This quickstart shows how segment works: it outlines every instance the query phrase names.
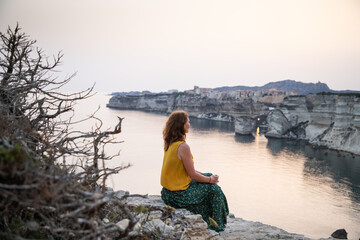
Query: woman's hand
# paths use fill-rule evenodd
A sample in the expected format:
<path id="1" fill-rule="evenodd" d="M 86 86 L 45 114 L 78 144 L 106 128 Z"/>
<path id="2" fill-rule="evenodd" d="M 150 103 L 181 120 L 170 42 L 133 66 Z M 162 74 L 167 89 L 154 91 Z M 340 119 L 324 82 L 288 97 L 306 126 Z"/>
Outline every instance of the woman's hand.
<path id="1" fill-rule="evenodd" d="M 210 183 L 216 184 L 220 181 L 218 181 L 219 176 L 215 174 L 216 175 L 211 175 L 210 178 Z"/>

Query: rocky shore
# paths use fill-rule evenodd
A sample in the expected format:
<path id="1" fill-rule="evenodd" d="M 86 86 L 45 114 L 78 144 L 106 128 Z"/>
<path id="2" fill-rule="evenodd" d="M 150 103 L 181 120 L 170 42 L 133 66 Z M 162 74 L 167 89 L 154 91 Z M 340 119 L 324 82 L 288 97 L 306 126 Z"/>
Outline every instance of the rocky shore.
<path id="1" fill-rule="evenodd" d="M 128 198 L 126 203 L 130 208 L 135 209 L 141 207 L 146 208 L 145 213 L 138 214 L 139 222 L 133 231 L 133 234 L 136 235 L 136 231 L 140 231 L 141 228 L 154 232 L 158 232 L 164 237 L 170 239 L 204 239 L 219 240 L 223 239 L 232 240 L 238 239 L 247 240 L 264 240 L 285 239 L 308 240 L 312 239 L 304 236 L 304 235 L 286 232 L 286 231 L 276 227 L 257 222 L 248 221 L 241 218 L 237 218 L 233 214 L 229 214 L 227 226 L 225 231 L 218 233 L 207 228 L 207 225 L 200 215 L 193 214 L 185 209 L 175 209 L 164 204 L 159 195 L 151 195 L 144 197 L 132 197 Z M 125 218 L 122 222 L 116 223 L 121 227 L 125 227 L 128 222 Z M 118 194 L 120 198 L 128 192 L 119 191 Z M 144 219 L 149 220 L 143 225 L 139 223 Z M 318 240 L 332 239 L 336 239 L 331 237 L 321 238 Z"/>

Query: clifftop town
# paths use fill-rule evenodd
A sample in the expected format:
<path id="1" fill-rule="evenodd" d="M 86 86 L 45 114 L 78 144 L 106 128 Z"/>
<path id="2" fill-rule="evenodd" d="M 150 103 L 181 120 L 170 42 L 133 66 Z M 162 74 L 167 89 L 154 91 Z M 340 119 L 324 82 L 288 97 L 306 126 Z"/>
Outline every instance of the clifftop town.
<path id="1" fill-rule="evenodd" d="M 304 95 L 312 93 L 327 92 L 335 92 L 327 86 L 327 84 L 319 82 L 317 83 L 307 83 L 299 82 L 292 80 L 282 80 L 284 81 L 271 82 L 259 87 L 238 86 L 230 87 L 223 87 L 215 88 L 214 90 L 220 91 L 239 90 L 251 90 L 255 91 L 262 90 L 267 90 L 274 89 L 286 91 L 296 91 L 299 95 Z"/>
<path id="2" fill-rule="evenodd" d="M 210 119 L 233 122 L 236 117 L 244 116 L 266 115 L 277 104 L 282 102 L 285 97 L 298 94 L 294 91 L 285 91 L 273 89 L 267 90 L 260 90 L 256 91 L 250 90 L 217 91 L 207 88 L 200 88 L 195 85 L 194 89 L 181 92 L 162 93 L 154 94 L 126 95 L 114 95 L 110 100 L 107 106 L 112 108 L 170 113 L 174 110 L 178 109 L 182 109 L 188 112 L 189 116 L 193 117 Z"/>
<path id="3" fill-rule="evenodd" d="M 185 110 L 192 117 L 221 121 L 235 122 L 235 134 L 251 134 L 260 127 L 267 137 L 289 139 L 306 141 L 315 146 L 323 147 L 360 154 L 359 146 L 360 142 L 360 93 L 346 93 L 322 92 L 314 94 L 300 95 L 295 90 L 263 89 L 228 89 L 224 92 L 208 88 L 200 88 L 196 86 L 192 89 L 182 92 L 172 91 L 165 93 L 150 94 L 146 93 L 134 95 L 119 94 L 112 97 L 107 106 L 111 108 L 169 113 L 178 109 Z"/>
<path id="4" fill-rule="evenodd" d="M 256 92 L 257 91 L 278 90 L 288 92 L 295 92 L 300 95 L 305 95 L 313 93 L 313 94 L 322 92 L 335 93 L 360 93 L 360 91 L 346 90 L 342 90 L 338 91 L 330 89 L 327 84 L 319 82 L 315 83 L 305 83 L 293 80 L 284 80 L 280 81 L 272 82 L 266 84 L 262 86 L 226 86 L 214 88 L 213 89 L 209 88 L 200 88 L 205 91 L 223 92 L 227 92 L 241 90 L 247 90 Z M 153 93 L 149 91 L 133 91 L 129 92 L 116 92 L 111 95 L 130 95 L 135 96 L 147 94 L 157 94 L 159 93 Z M 179 92 L 175 89 L 172 89 L 167 92 L 160 92 L 160 94 Z"/>

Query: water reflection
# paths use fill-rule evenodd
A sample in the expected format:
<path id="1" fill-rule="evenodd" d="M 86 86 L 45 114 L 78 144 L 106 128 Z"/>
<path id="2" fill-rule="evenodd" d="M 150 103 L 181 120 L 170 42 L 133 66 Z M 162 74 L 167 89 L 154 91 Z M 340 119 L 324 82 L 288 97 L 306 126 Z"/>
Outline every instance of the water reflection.
<path id="1" fill-rule="evenodd" d="M 312 178 L 316 178 L 323 177 L 325 180 L 330 178 L 335 182 L 330 183 L 333 189 L 347 195 L 358 204 L 360 204 L 360 156 L 344 152 L 341 152 L 333 150 L 320 148 L 315 148 L 308 144 L 303 142 L 282 140 L 283 139 L 268 139 L 267 147 L 270 152 L 275 156 L 285 153 L 297 153 L 305 156 L 305 159 L 303 173 L 306 181 Z"/>
<path id="2" fill-rule="evenodd" d="M 192 118 L 191 116 L 190 120 L 191 128 L 198 131 L 215 131 L 233 133 L 234 131 L 234 123 L 229 122 L 217 121 L 212 121 L 204 119 Z"/>
<path id="3" fill-rule="evenodd" d="M 344 153 L 332 150 L 326 149 L 316 149 L 308 145 L 305 149 L 305 153 L 307 160 L 304 165 L 304 175 L 318 176 L 331 177 L 336 183 L 333 187 L 340 191 L 346 188 L 348 188 L 350 192 L 349 196 L 358 203 L 360 204 L 360 157 L 352 154 Z"/>
<path id="4" fill-rule="evenodd" d="M 303 152 L 304 152 L 304 148 L 306 144 L 304 142 L 294 141 L 287 141 L 282 139 L 268 138 L 267 145 L 268 150 L 270 151 L 272 155 L 276 156 L 282 152 L 300 154 Z"/>
<path id="5" fill-rule="evenodd" d="M 255 137 L 252 135 L 245 135 L 235 134 L 235 141 L 241 143 L 251 143 L 255 141 Z"/>

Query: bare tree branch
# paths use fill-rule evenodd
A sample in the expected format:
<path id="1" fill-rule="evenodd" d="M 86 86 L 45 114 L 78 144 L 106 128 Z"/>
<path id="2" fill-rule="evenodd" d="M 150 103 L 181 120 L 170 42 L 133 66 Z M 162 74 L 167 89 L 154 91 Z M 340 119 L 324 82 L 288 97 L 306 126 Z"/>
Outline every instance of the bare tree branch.
<path id="1" fill-rule="evenodd" d="M 31 39 L 16 25 L 14 29 L 8 28 L 6 33 L 0 33 L 0 217 L 0 236 L 13 239 L 38 238 L 31 236 L 33 230 L 27 230 L 26 222 L 36 222 L 37 233 L 47 239 L 99 239 L 110 238 L 119 239 L 127 236 L 138 221 L 134 214 L 124 202 L 125 198 L 117 199 L 115 192 L 107 191 L 106 182 L 109 176 L 129 167 L 130 164 L 109 168 L 105 166 L 105 161 L 112 159 L 120 153 L 109 156 L 105 152 L 106 145 L 122 143 L 114 137 L 122 132 L 122 118 L 118 117 L 118 123 L 110 130 L 103 131 L 103 121 L 93 114 L 85 120 L 73 121 L 74 106 L 76 102 L 93 96 L 94 85 L 86 90 L 69 94 L 61 93 L 60 88 L 67 84 L 76 74 L 59 81 L 55 75 L 64 55 L 60 52 L 51 58 L 47 57 L 42 49 L 35 47 L 36 41 Z M 95 126 L 91 131 L 85 132 L 71 129 L 78 123 L 87 120 L 96 120 Z M 125 230 L 120 228 L 115 223 L 125 218 L 131 221 Z M 101 218 L 111 213 L 114 217 L 111 223 L 105 224 Z M 117 208 L 116 214 L 112 213 Z M 19 229 L 15 223 L 19 223 Z M 102 167 L 98 166 L 101 161 Z"/>

